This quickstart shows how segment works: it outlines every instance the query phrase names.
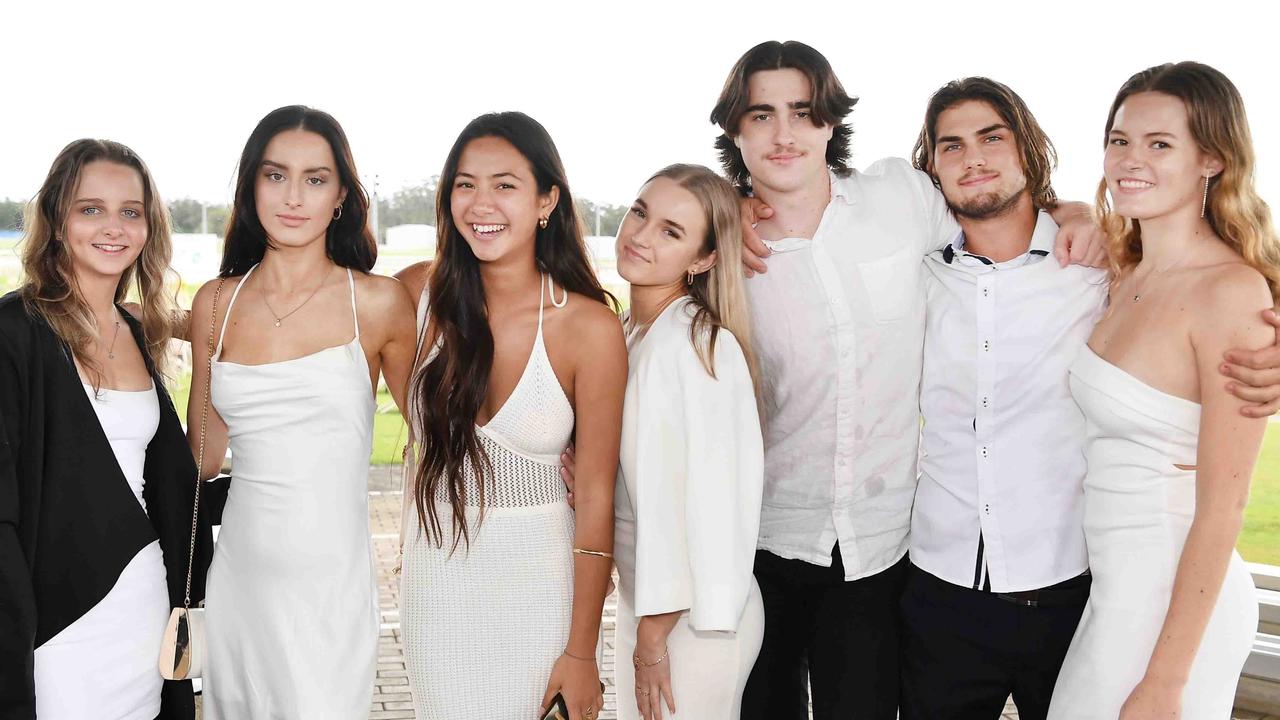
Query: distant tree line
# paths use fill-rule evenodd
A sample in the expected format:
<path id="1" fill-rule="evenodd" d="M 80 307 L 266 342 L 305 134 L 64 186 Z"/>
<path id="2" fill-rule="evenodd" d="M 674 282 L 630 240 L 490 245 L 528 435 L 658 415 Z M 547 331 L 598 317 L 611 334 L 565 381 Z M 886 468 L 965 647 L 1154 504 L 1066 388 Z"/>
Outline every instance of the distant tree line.
<path id="1" fill-rule="evenodd" d="M 378 200 L 379 241 L 385 241 L 385 231 L 387 227 L 405 224 L 435 224 L 438 177 L 434 177 L 420 184 L 403 188 Z M 209 233 L 223 235 L 230 212 L 229 206 L 208 204 L 189 198 L 182 198 L 168 202 L 173 232 L 179 233 L 200 233 L 205 227 Z M 615 235 L 628 207 L 619 205 L 598 205 L 589 200 L 578 198 L 575 203 L 588 235 Z M 6 199 L 0 200 L 0 231 L 21 229 L 26 201 Z M 599 214 L 597 227 L 597 209 Z"/>

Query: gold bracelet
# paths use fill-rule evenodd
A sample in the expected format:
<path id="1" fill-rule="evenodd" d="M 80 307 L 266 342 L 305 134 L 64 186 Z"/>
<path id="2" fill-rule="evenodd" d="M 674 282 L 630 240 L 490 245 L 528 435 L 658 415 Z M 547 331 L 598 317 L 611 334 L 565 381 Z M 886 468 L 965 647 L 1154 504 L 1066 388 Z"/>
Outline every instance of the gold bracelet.
<path id="1" fill-rule="evenodd" d="M 596 556 L 608 559 L 612 559 L 615 556 L 611 553 L 589 550 L 575 547 L 572 551 L 574 554 L 578 554 Z"/>
<path id="2" fill-rule="evenodd" d="M 669 650 L 670 649 L 664 648 L 664 651 L 658 659 L 650 663 L 642 661 L 638 654 L 633 654 L 633 662 L 634 668 L 638 670 L 642 668 L 655 666 L 660 664 L 668 658 Z"/>
<path id="3" fill-rule="evenodd" d="M 590 662 L 596 662 L 596 658 L 592 657 L 584 657 L 575 655 L 571 653 L 566 649 L 563 652 L 564 655 L 576 660 Z"/>

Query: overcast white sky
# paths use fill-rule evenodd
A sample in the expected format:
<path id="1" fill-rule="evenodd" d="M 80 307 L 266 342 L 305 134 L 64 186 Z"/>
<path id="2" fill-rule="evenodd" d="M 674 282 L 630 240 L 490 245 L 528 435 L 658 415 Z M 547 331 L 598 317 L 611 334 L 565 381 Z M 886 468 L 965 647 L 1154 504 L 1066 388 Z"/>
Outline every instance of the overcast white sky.
<path id="1" fill-rule="evenodd" d="M 566 3 L 498 0 L 403 4 L 354 0 L 346 2 L 63 3 L 19 0 L 4 9 L 0 53 L 5 78 L 0 123 L 0 196 L 26 198 L 36 191 L 57 151 L 72 139 L 90 135 L 123 141 L 144 156 L 167 200 L 186 196 L 217 203 L 229 201 L 235 161 L 252 127 L 268 110 L 298 102 L 328 110 L 346 127 L 362 176 L 378 176 L 383 195 L 438 173 L 451 142 L 469 119 L 485 111 L 519 109 L 540 120 L 557 140 L 575 195 L 612 204 L 629 203 L 638 184 L 664 164 L 680 161 L 715 165 L 708 115 L 730 66 L 743 51 L 765 39 L 801 39 L 826 54 L 848 91 L 861 97 L 853 117 L 855 165 L 864 167 L 882 156 L 909 154 L 929 94 L 949 79 L 981 73 L 1007 83 L 1023 96 L 1057 146 L 1062 160 L 1054 182 L 1063 197 L 1091 200 L 1100 174 L 1102 122 L 1114 92 L 1131 73 L 1161 62 L 1194 59 L 1217 66 L 1239 86 L 1250 114 L 1264 199 L 1280 206 L 1280 5 L 1273 1 L 1201 0 L 1194 2 L 979 2 L 839 1 Z"/>

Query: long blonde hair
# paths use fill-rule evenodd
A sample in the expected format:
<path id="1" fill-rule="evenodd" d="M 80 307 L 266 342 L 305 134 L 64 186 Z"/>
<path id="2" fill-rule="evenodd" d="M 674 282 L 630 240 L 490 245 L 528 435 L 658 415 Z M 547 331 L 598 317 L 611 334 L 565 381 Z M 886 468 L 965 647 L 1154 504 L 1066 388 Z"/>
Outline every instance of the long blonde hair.
<path id="1" fill-rule="evenodd" d="M 1243 101 L 1235 85 L 1218 70 L 1200 63 L 1187 61 L 1149 68 L 1132 76 L 1120 89 L 1109 112 L 1104 133 L 1104 147 L 1110 134 L 1117 111 L 1130 95 L 1145 92 L 1157 92 L 1180 99 L 1186 108 L 1191 133 L 1203 152 L 1222 160 L 1224 170 L 1210 180 L 1205 216 L 1216 235 L 1242 256 L 1245 261 L 1264 276 L 1275 300 L 1280 300 L 1280 241 L 1273 226 L 1269 208 L 1256 191 L 1254 180 L 1255 154 Z M 1115 279 L 1142 259 L 1140 222 L 1116 214 L 1110 205 L 1105 178 L 1099 185 L 1097 203 L 1107 240 L 1112 275 Z"/>
<path id="2" fill-rule="evenodd" d="M 757 365 L 752 349 L 749 312 L 746 299 L 742 267 L 742 229 L 739 211 L 739 195 L 728 181 L 704 166 L 689 164 L 673 164 L 655 173 L 649 181 L 662 177 L 673 181 L 694 195 L 703 209 L 707 227 L 702 253 L 717 252 L 717 261 L 710 270 L 695 275 L 688 291 L 698 307 L 691 326 L 691 340 L 704 367 L 714 377 L 714 355 L 718 331 L 723 328 L 733 334 L 743 350 L 754 385 L 758 388 Z"/>
<path id="3" fill-rule="evenodd" d="M 89 346 L 98 332 L 96 319 L 78 287 L 72 258 L 60 239 L 64 234 L 66 221 L 83 169 L 91 162 L 104 161 L 132 168 L 140 174 L 144 190 L 144 214 L 148 237 L 136 262 L 122 274 L 115 292 L 115 302 L 123 302 L 136 282 L 144 341 L 143 352 L 156 372 L 163 375 L 167 368 L 166 347 L 173 331 L 176 286 L 168 286 L 172 250 L 169 215 L 155 188 L 154 182 L 144 162 L 128 147 L 109 140 L 79 139 L 66 146 L 55 159 L 37 195 L 27 205 L 23 224 L 22 255 L 24 283 L 19 292 L 29 313 L 44 320 L 68 346 L 76 359 L 93 377 L 95 391 L 101 387 L 102 370 L 89 353 Z"/>

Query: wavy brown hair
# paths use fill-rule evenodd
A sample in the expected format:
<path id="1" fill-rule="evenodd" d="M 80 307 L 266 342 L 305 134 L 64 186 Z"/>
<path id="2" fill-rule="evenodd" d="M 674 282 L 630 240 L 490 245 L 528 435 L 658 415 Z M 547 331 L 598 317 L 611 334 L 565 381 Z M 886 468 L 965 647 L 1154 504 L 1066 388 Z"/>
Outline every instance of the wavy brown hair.
<path id="1" fill-rule="evenodd" d="M 771 70 L 794 69 L 805 75 L 811 87 L 811 120 L 816 127 L 833 126 L 833 134 L 826 147 L 826 161 L 829 168 L 839 176 L 847 176 L 851 171 L 849 165 L 852 128 L 845 120 L 857 102 L 857 98 L 847 94 L 826 58 L 814 48 L 797 41 L 767 41 L 748 50 L 733 66 L 710 116 L 710 121 L 724 131 L 715 141 L 724 173 L 740 192 L 748 192 L 751 186 L 750 173 L 734 140 L 739 133 L 739 126 L 749 104 L 749 79 L 754 73 Z"/>
<path id="2" fill-rule="evenodd" d="M 742 230 L 737 193 L 729 182 L 704 166 L 688 164 L 673 164 L 657 172 L 649 179 L 668 178 L 694 195 L 703 210 L 706 227 L 701 254 L 717 253 L 716 263 L 710 270 L 694 275 L 688 293 L 697 305 L 690 331 L 690 339 L 704 367 L 715 378 L 714 359 L 717 336 L 720 329 L 728 330 L 736 339 L 744 353 L 753 382 L 757 382 L 757 366 L 751 347 L 750 318 L 741 266 L 742 245 L 740 241 Z"/>
<path id="3" fill-rule="evenodd" d="M 442 546 L 444 532 L 437 508 L 437 497 L 447 498 L 453 522 L 452 548 L 470 539 L 465 512 L 468 504 L 484 508 L 486 487 L 493 482 L 492 466 L 477 436 L 475 421 L 487 393 L 494 349 L 479 262 L 453 221 L 451 198 L 462 153 L 473 139 L 499 137 L 514 146 L 530 163 L 539 194 L 547 194 L 556 186 L 560 195 L 545 228 L 537 228 L 534 243 L 535 265 L 562 288 L 616 308 L 616 300 L 602 288 L 592 269 L 561 158 L 545 127 L 519 111 L 485 114 L 472 120 L 457 138 L 445 160 L 437 195 L 437 250 L 428 282 L 430 315 L 434 336 L 426 341 L 439 346 L 438 355 L 423 368 L 412 388 L 415 421 L 422 431 L 418 449 L 419 461 L 413 488 L 419 522 L 433 542 Z"/>
<path id="4" fill-rule="evenodd" d="M 1053 210 L 1059 202 L 1051 184 L 1051 175 L 1057 164 L 1055 148 L 1020 96 L 1004 84 L 985 77 L 970 77 L 949 82 L 933 94 L 927 106 L 924 123 L 915 145 L 912 157 L 914 166 L 930 175 L 936 186 L 940 186 L 934 170 L 933 159 L 937 143 L 937 121 L 942 113 L 960 103 L 967 101 L 984 102 L 992 108 L 1015 137 L 1022 160 L 1022 167 L 1033 204 L 1038 209 Z"/>
<path id="5" fill-rule="evenodd" d="M 140 176 L 144 191 L 144 214 L 147 232 L 146 243 L 134 264 L 124 271 L 117 285 L 114 300 L 122 303 L 135 287 L 141 308 L 140 319 L 144 341 L 143 354 L 152 370 L 163 375 L 168 368 L 166 346 L 172 335 L 176 297 L 176 283 L 170 265 L 172 247 L 169 215 L 146 165 L 128 146 L 109 140 L 79 139 L 66 146 L 55 159 L 41 187 L 24 212 L 22 261 L 24 282 L 19 292 L 29 313 L 44 320 L 67 345 L 73 355 L 93 378 L 92 386 L 99 391 L 102 379 L 101 369 L 88 350 L 98 331 L 97 322 L 78 286 L 72 256 L 60 240 L 84 168 L 92 162 L 109 162 L 134 169 Z"/>
<path id="6" fill-rule="evenodd" d="M 1181 100 L 1186 108 L 1190 132 L 1202 151 L 1222 161 L 1224 170 L 1210 180 L 1205 216 L 1214 232 L 1265 278 L 1275 301 L 1280 301 L 1280 241 L 1273 226 L 1269 208 L 1255 189 L 1255 155 L 1243 99 L 1234 84 L 1220 71 L 1201 63 L 1186 61 L 1151 67 L 1130 77 L 1120 89 L 1108 113 L 1103 139 L 1106 147 L 1118 110 L 1128 97 L 1137 93 L 1152 92 L 1161 93 Z M 1119 215 L 1112 210 L 1105 178 L 1099 185 L 1096 202 L 1107 238 L 1110 268 L 1114 279 L 1143 259 L 1140 222 Z"/>

